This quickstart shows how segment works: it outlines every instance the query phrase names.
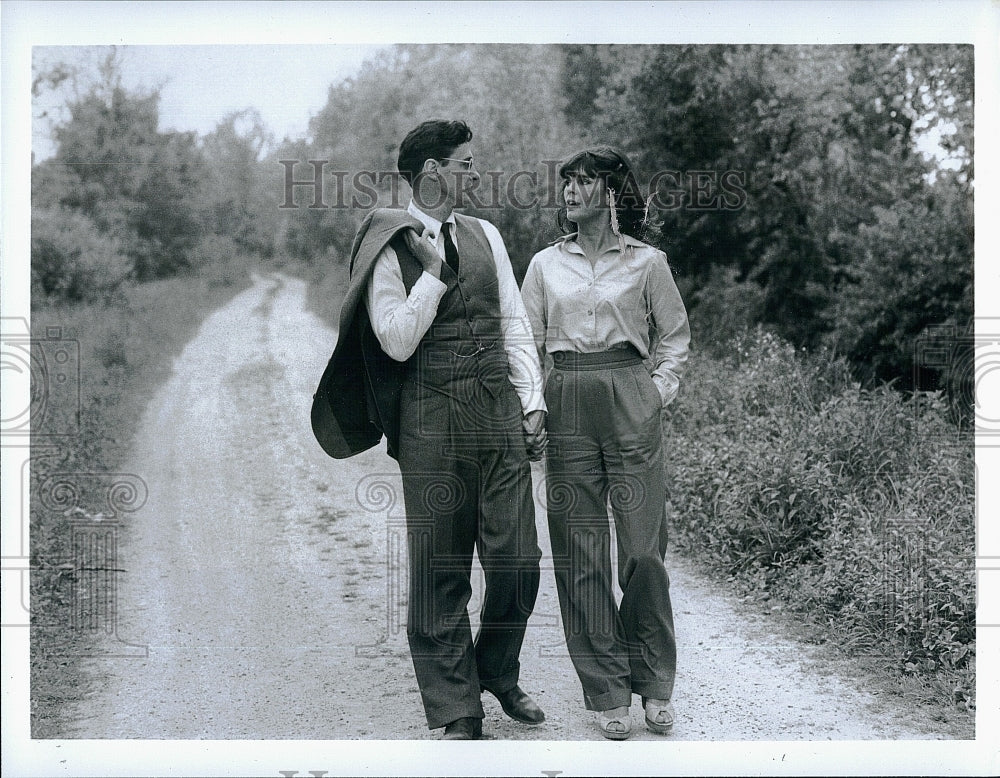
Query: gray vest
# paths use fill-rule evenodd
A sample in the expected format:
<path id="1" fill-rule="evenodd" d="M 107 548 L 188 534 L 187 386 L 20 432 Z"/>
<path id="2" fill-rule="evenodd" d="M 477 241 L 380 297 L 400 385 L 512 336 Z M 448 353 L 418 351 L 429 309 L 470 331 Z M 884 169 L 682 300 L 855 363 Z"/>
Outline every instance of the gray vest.
<path id="1" fill-rule="evenodd" d="M 498 279 L 492 249 L 478 220 L 456 213 L 457 244 L 460 261 L 458 275 L 444 262 L 440 278 L 448 287 L 439 304 L 436 317 L 407 364 L 407 377 L 458 399 L 466 392 L 460 384 L 471 379 L 489 387 L 499 380 L 508 381 L 508 365 L 502 337 Z M 399 236 L 392 244 L 398 258 L 407 295 L 424 270 Z"/>

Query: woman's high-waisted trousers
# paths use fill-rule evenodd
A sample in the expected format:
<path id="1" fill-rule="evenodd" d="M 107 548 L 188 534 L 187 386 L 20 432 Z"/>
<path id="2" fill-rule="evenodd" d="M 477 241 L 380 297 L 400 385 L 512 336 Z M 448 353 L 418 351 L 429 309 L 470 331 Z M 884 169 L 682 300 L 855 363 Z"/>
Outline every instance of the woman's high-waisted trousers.
<path id="1" fill-rule="evenodd" d="M 557 588 L 568 649 L 583 687 L 586 708 L 600 711 L 631 704 L 632 693 L 651 698 L 670 699 L 675 678 L 676 650 L 668 577 L 663 561 L 666 549 L 665 492 L 660 394 L 635 351 L 616 350 L 594 354 L 557 353 L 546 386 L 549 441 L 547 460 L 547 510 Z M 616 603 L 611 576 L 611 537 L 608 509 L 609 502 L 616 528 L 619 583 L 623 593 L 620 606 Z"/>

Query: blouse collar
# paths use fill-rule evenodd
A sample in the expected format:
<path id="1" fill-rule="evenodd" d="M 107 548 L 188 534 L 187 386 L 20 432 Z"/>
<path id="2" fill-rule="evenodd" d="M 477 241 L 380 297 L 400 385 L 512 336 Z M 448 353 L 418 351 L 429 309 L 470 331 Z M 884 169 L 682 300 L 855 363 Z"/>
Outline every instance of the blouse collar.
<path id="1" fill-rule="evenodd" d="M 551 246 L 559 245 L 569 252 L 583 254 L 582 250 L 576 242 L 577 233 L 573 232 L 562 236 L 549 244 Z M 625 245 L 637 248 L 647 245 L 630 235 L 622 233 L 621 237 L 623 238 Z"/>

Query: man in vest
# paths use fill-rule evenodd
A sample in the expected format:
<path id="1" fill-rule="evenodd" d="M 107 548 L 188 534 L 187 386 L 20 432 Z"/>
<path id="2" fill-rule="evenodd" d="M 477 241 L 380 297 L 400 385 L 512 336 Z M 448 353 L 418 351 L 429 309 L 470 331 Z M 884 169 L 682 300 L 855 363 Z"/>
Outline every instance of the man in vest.
<path id="1" fill-rule="evenodd" d="M 350 287 L 341 316 L 341 337 L 313 403 L 313 426 L 320 443 L 333 457 L 347 456 L 374 445 L 384 432 L 390 454 L 399 461 L 407 520 L 409 576 L 407 636 L 429 728 L 445 727 L 444 739 L 477 739 L 482 735 L 482 691 L 493 693 L 508 716 L 527 724 L 541 724 L 545 714 L 519 686 L 519 654 L 539 583 L 539 561 L 529 460 L 541 458 L 545 445 L 541 371 L 530 328 L 503 240 L 492 223 L 452 212 L 463 192 L 478 184 L 470 142 L 473 135 L 464 122 L 436 120 L 422 123 L 406 136 L 399 149 L 398 170 L 414 191 L 407 210 L 378 209 L 366 217 L 353 246 Z M 467 609 L 471 593 L 471 559 L 475 547 L 486 577 L 479 630 L 473 640 Z"/>

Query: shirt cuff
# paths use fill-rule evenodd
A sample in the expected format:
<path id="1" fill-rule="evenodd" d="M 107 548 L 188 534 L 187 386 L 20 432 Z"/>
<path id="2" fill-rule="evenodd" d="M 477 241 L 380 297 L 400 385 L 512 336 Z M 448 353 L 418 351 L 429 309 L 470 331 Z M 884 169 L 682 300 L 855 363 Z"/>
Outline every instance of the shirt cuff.
<path id="1" fill-rule="evenodd" d="M 523 417 L 534 411 L 539 410 L 548 412 L 544 399 L 543 391 L 535 391 L 529 390 L 523 391 L 519 389 L 518 392 L 522 407 Z"/>
<path id="2" fill-rule="evenodd" d="M 679 388 L 679 377 L 671 371 L 665 369 L 658 373 L 653 375 L 652 377 L 661 397 L 662 403 L 662 407 L 666 407 L 676 398 Z"/>
<path id="3" fill-rule="evenodd" d="M 411 289 L 410 294 L 412 295 L 416 294 L 419 299 L 426 296 L 435 297 L 439 300 L 447 290 L 447 284 L 432 275 L 426 271 L 423 271 Z"/>

